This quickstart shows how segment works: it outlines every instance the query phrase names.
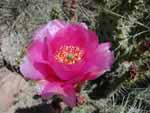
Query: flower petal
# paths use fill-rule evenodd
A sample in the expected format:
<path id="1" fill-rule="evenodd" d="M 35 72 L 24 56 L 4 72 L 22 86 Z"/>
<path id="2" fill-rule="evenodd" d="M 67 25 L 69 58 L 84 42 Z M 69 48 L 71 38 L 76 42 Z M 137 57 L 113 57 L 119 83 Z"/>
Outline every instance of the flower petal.
<path id="1" fill-rule="evenodd" d="M 38 41 L 32 41 L 29 45 L 27 49 L 27 55 L 31 61 L 37 61 L 35 60 L 42 61 L 43 61 L 42 55 L 43 47 L 44 46 L 42 42 Z"/>
<path id="2" fill-rule="evenodd" d="M 39 71 L 35 69 L 33 65 L 31 63 L 26 56 L 25 56 L 23 60 L 23 62 L 20 66 L 20 70 L 21 72 L 26 78 L 36 80 L 43 79 L 44 77 Z"/>
<path id="3" fill-rule="evenodd" d="M 57 81 L 62 82 L 62 80 L 61 80 L 57 77 L 55 73 L 49 65 L 49 64 L 37 62 L 36 62 L 33 64 L 35 68 L 36 69 L 41 73 L 44 75 L 46 80 L 54 82 L 55 81 L 56 81 L 59 82 Z"/>
<path id="4" fill-rule="evenodd" d="M 35 40 L 44 41 L 44 37 L 45 39 L 46 37 L 49 38 L 53 38 L 55 36 L 56 32 L 57 32 L 61 29 L 65 27 L 66 23 L 64 21 L 58 20 L 52 20 L 54 21 L 50 21 L 47 25 L 43 25 L 33 33 L 33 40 Z"/>
<path id="5" fill-rule="evenodd" d="M 86 29 L 88 29 L 88 25 L 87 27 L 86 23 L 82 23 L 84 22 L 80 23 L 80 25 L 84 27 Z"/>
<path id="6" fill-rule="evenodd" d="M 42 93 L 40 94 L 42 97 L 46 99 L 50 98 L 55 95 L 65 95 L 65 93 L 63 89 L 59 83 L 58 82 L 54 82 L 52 83 L 48 83 L 44 84 L 44 83 L 38 85 L 45 85 L 40 88 L 42 88 L 40 92 Z"/>
<path id="7" fill-rule="evenodd" d="M 53 38 L 55 35 L 58 31 L 66 26 L 66 23 L 64 21 L 60 20 L 52 20 L 54 21 L 50 21 L 47 25 L 48 32 Z"/>
<path id="8" fill-rule="evenodd" d="M 78 76 L 82 75 L 83 72 L 81 71 L 85 62 L 84 63 L 84 58 L 75 64 L 69 65 L 61 63 L 60 63 L 54 58 L 55 54 L 55 53 L 59 48 L 61 46 L 66 45 L 64 44 L 71 45 L 80 46 L 80 47 L 85 49 L 85 57 L 89 55 L 91 55 L 91 51 L 94 51 L 98 46 L 98 38 L 94 32 L 90 31 L 87 30 L 80 25 L 70 24 L 72 25 L 67 25 L 69 26 L 63 29 L 58 32 L 57 31 L 56 38 L 53 40 L 49 40 L 48 38 L 48 45 L 49 57 L 49 61 L 51 65 L 51 66 L 55 72 L 58 77 L 63 80 L 68 80 L 76 78 Z"/>
<path id="9" fill-rule="evenodd" d="M 48 57 L 48 51 L 47 44 L 45 44 L 46 42 L 46 37 L 44 42 L 42 42 L 38 40 L 33 40 L 29 45 L 27 49 L 27 55 L 29 59 L 32 63 L 33 64 L 36 62 L 44 62 L 45 63 L 49 61 L 47 61 Z"/>
<path id="10" fill-rule="evenodd" d="M 76 105 L 76 95 L 75 91 L 71 85 L 62 86 L 61 84 L 56 82 L 56 84 L 54 81 L 53 83 L 43 84 L 45 85 L 44 88 L 42 88 L 41 94 L 43 98 L 47 99 L 53 97 L 51 96 L 57 95 L 62 96 L 63 99 L 65 103 L 71 107 L 72 107 Z"/>
<path id="11" fill-rule="evenodd" d="M 104 43 L 100 44 L 98 48 L 97 48 L 95 52 L 93 52 L 92 56 L 86 61 L 86 63 L 87 61 L 86 66 L 85 65 L 83 71 L 87 73 L 88 74 L 84 74 L 87 75 L 83 78 L 86 80 L 91 80 L 95 79 L 100 76 L 107 71 L 109 71 L 114 61 L 114 56 L 113 52 L 109 50 L 111 46 L 111 44 L 109 43 Z"/>
<path id="12" fill-rule="evenodd" d="M 73 87 L 74 86 L 68 85 L 64 87 L 65 96 L 64 94 L 63 98 L 65 103 L 71 107 L 74 107 L 75 106 L 77 102 L 76 93 Z"/>
<path id="13" fill-rule="evenodd" d="M 56 60 L 55 64 L 54 62 L 52 66 L 51 66 L 55 72 L 58 77 L 62 80 L 70 80 L 75 78 L 79 76 L 81 75 L 79 75 L 84 64 L 83 63 L 70 65 L 69 65 L 58 63 Z"/>
<path id="14" fill-rule="evenodd" d="M 44 42 L 42 42 L 38 40 L 34 40 L 29 46 L 27 50 L 27 56 L 29 60 L 28 61 L 31 65 L 32 63 L 32 67 L 37 70 L 43 75 L 44 75 L 44 79 L 46 79 L 50 81 L 58 81 L 60 80 L 56 75 L 49 65 L 48 56 L 48 50 L 47 46 L 46 41 L 47 38 L 46 37 Z M 36 75 L 37 74 L 33 75 L 36 76 Z"/>
<path id="15" fill-rule="evenodd" d="M 51 21 L 46 25 L 41 26 L 37 31 L 36 30 L 33 36 L 33 40 L 29 46 L 28 47 L 27 53 L 29 57 L 31 60 L 32 61 L 37 60 L 39 61 L 43 61 L 43 58 L 44 56 L 45 60 L 47 60 L 48 54 L 48 50 L 46 42 L 47 44 L 47 39 L 52 40 L 54 37 L 56 33 L 57 32 L 61 29 L 65 27 L 66 23 L 63 21 L 58 20 L 55 20 Z"/>
<path id="16" fill-rule="evenodd" d="M 92 35 L 94 34 L 93 32 L 89 30 L 84 28 L 83 26 L 76 24 L 69 24 L 67 25 L 66 26 L 66 27 L 57 32 L 55 38 L 51 41 L 52 42 L 48 44 L 50 44 L 53 51 L 54 52 L 55 52 L 62 46 L 66 45 L 77 46 L 81 48 L 82 49 L 84 49 L 89 48 L 94 46 L 94 50 L 98 45 L 98 37 L 96 35 Z"/>

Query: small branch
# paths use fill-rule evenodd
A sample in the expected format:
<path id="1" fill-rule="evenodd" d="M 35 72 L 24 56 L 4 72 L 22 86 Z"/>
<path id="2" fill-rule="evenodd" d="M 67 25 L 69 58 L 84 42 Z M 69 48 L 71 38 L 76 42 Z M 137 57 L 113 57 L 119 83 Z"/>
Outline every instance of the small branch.
<path id="1" fill-rule="evenodd" d="M 69 15 L 70 20 L 74 22 L 77 22 L 78 20 L 77 7 L 78 9 L 78 0 L 63 0 L 62 3 L 63 8 L 62 6 L 63 10 L 68 17 Z"/>
<path id="2" fill-rule="evenodd" d="M 105 12 L 109 13 L 115 16 L 128 20 L 129 19 L 119 14 L 107 9 L 103 8 Z M 149 30 L 150 32 L 150 27 L 146 25 L 145 25 L 142 23 L 138 21 L 135 21 L 135 24 L 139 25 Z"/>
<path id="3" fill-rule="evenodd" d="M 77 11 L 78 5 L 78 0 L 72 0 L 71 7 L 71 20 L 73 21 L 77 21 L 78 19 Z"/>

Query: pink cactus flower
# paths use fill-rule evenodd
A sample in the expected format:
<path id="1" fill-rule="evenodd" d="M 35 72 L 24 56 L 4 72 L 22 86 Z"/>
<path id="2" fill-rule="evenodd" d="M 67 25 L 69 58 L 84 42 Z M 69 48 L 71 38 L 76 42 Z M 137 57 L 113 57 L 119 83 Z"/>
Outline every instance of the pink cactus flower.
<path id="1" fill-rule="evenodd" d="M 32 42 L 28 45 L 27 52 L 20 67 L 20 70 L 24 77 L 37 81 L 40 87 L 39 93 L 42 97 L 46 98 L 50 98 L 54 95 L 60 95 L 65 103 L 71 107 L 76 106 L 77 95 L 76 88 L 75 86 L 84 81 L 91 80 L 95 79 L 99 77 L 107 71 L 109 71 L 114 61 L 114 57 L 113 52 L 110 51 L 111 44 L 109 42 L 98 44 L 98 37 L 95 32 L 89 30 L 87 26 L 83 23 L 78 24 L 76 23 L 68 23 L 63 21 L 57 20 L 54 20 L 45 25 L 44 25 L 37 30 L 33 33 L 33 38 Z"/>

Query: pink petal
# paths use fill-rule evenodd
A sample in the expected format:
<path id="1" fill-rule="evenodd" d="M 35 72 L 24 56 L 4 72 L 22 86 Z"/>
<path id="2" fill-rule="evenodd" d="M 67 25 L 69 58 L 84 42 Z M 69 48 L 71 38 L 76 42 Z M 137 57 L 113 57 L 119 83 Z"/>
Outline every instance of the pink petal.
<path id="1" fill-rule="evenodd" d="M 54 21 L 50 21 L 48 24 L 44 25 L 43 25 L 33 33 L 33 38 L 34 40 L 38 40 L 43 41 L 45 37 L 46 39 L 46 37 L 49 38 L 53 38 L 55 36 L 56 32 L 57 32 L 61 29 L 65 27 L 66 23 L 64 21 L 58 20 L 52 20 Z"/>
<path id="2" fill-rule="evenodd" d="M 63 80 L 61 80 L 57 77 L 55 73 L 49 65 L 49 64 L 37 62 L 35 62 L 34 65 L 35 69 L 36 69 L 45 76 L 45 80 L 53 82 L 55 81 L 59 82 L 57 81 L 61 82 Z"/>
<path id="3" fill-rule="evenodd" d="M 30 44 L 27 49 L 27 55 L 29 59 L 32 63 L 37 62 L 48 62 L 46 60 L 48 56 L 47 57 L 48 53 L 48 52 L 46 48 L 48 48 L 46 46 L 48 45 L 44 44 L 45 43 L 38 40 L 33 40 Z"/>
<path id="4" fill-rule="evenodd" d="M 61 46 L 67 45 L 76 46 L 80 47 L 82 49 L 91 48 L 89 47 L 94 47 L 94 50 L 98 45 L 98 37 L 91 31 L 86 29 L 80 25 L 76 24 L 68 24 L 66 27 L 57 32 L 55 37 L 51 42 L 50 44 L 52 49 L 54 52 L 58 50 Z"/>
<path id="5" fill-rule="evenodd" d="M 64 102 L 71 107 L 77 106 L 76 105 L 76 100 L 77 102 L 76 93 L 74 89 L 71 85 L 68 85 L 64 87 L 64 92 L 65 90 L 66 95 L 62 96 L 64 97 Z"/>
<path id="6" fill-rule="evenodd" d="M 46 41 L 48 42 L 49 56 L 49 61 L 51 65 L 51 66 L 55 72 L 58 77 L 63 80 L 68 80 L 76 78 L 78 76 L 82 75 L 83 72 L 81 71 L 84 65 L 85 64 L 84 59 L 77 63 L 76 64 L 68 65 L 57 62 L 55 58 L 54 59 L 55 54 L 55 50 L 56 52 L 58 50 L 60 46 L 67 44 L 68 45 L 76 45 L 81 47 L 81 49 L 84 48 L 85 50 L 85 57 L 89 55 L 91 55 L 91 51 L 94 51 L 98 46 L 98 38 L 94 32 L 90 31 L 87 30 L 79 25 L 73 25 L 75 24 L 71 25 L 70 25 L 62 30 L 61 30 L 56 34 L 56 38 L 53 40 L 52 41 L 48 39 L 50 41 Z"/>
<path id="7" fill-rule="evenodd" d="M 111 44 L 109 43 L 103 43 L 101 44 L 100 44 L 98 48 L 97 48 L 95 52 L 91 53 L 92 55 L 87 61 L 87 63 L 83 70 L 83 71 L 87 73 L 84 79 L 86 80 L 90 80 L 95 79 L 100 76 L 107 71 L 109 71 L 114 61 L 114 56 L 113 52 L 112 52 L 109 50 L 111 46 Z"/>
<path id="8" fill-rule="evenodd" d="M 43 61 L 43 56 L 45 59 L 46 61 L 48 56 L 48 53 L 47 45 L 46 42 L 47 44 L 47 39 L 51 40 L 55 37 L 54 36 L 56 33 L 57 32 L 61 29 L 65 27 L 66 23 L 63 21 L 58 20 L 54 20 L 52 21 L 51 21 L 46 25 L 41 26 L 33 35 L 33 40 L 29 46 L 27 52 L 28 55 L 31 60 L 32 61 L 36 60 L 41 61 Z"/>
<path id="9" fill-rule="evenodd" d="M 58 31 L 66 26 L 66 23 L 64 21 L 60 20 L 52 20 L 54 21 L 50 21 L 47 25 L 47 28 L 49 33 L 53 38 Z"/>
<path id="10" fill-rule="evenodd" d="M 31 65 L 32 63 L 32 67 L 43 75 L 44 75 L 44 79 L 45 79 L 49 81 L 54 81 L 52 80 L 58 81 L 60 80 L 55 74 L 54 72 L 49 65 L 48 56 L 48 50 L 47 46 L 46 41 L 47 38 L 46 37 L 44 42 L 42 42 L 38 40 L 33 40 L 31 44 L 28 46 L 27 51 L 27 56 L 29 60 L 28 61 Z M 39 76 L 35 74 L 34 76 L 37 77 L 35 76 Z"/>
<path id="11" fill-rule="evenodd" d="M 40 92 L 42 93 L 39 95 L 43 95 L 41 96 L 46 99 L 50 98 L 55 95 L 62 95 L 60 96 L 65 95 L 65 93 L 63 89 L 59 83 L 58 82 L 54 82 L 52 83 L 42 84 L 40 84 L 45 86 L 42 86 L 42 88 Z"/>
<path id="12" fill-rule="evenodd" d="M 37 80 L 45 78 L 44 77 L 39 71 L 34 68 L 34 67 L 28 59 L 27 57 L 24 57 L 23 62 L 20 66 L 20 70 L 23 75 L 27 78 Z"/>
<path id="13" fill-rule="evenodd" d="M 80 23 L 80 25 L 86 29 L 88 29 L 88 25 L 87 27 L 86 23 L 82 23 L 84 22 Z"/>
<path id="14" fill-rule="evenodd" d="M 82 63 L 70 65 L 63 64 L 59 63 L 56 61 L 54 64 L 54 61 L 52 66 L 51 64 L 51 66 L 55 72 L 58 77 L 62 80 L 70 80 L 75 78 L 79 76 L 80 76 L 80 71 L 81 73 L 82 68 L 84 65 L 84 63 Z"/>
<path id="15" fill-rule="evenodd" d="M 99 45 L 98 42 L 98 37 L 95 32 L 91 31 L 88 31 L 88 35 L 90 39 L 88 44 L 87 45 L 86 50 L 85 48 L 86 54 L 86 56 L 90 57 L 88 56 L 92 55 L 91 52 L 95 51 L 95 50 L 98 46 Z"/>
<path id="16" fill-rule="evenodd" d="M 44 46 L 42 42 L 35 40 L 37 41 L 32 41 L 28 46 L 27 51 L 27 55 L 29 58 L 30 59 L 32 60 L 30 61 L 34 60 L 32 61 L 36 60 L 41 61 L 42 60 L 43 61 L 42 55 L 43 47 Z"/>
<path id="17" fill-rule="evenodd" d="M 76 104 L 76 96 L 75 91 L 71 85 L 62 86 L 60 83 L 56 83 L 55 82 L 51 83 L 45 84 L 44 88 L 42 89 L 41 94 L 43 97 L 43 98 L 47 99 L 53 97 L 51 96 L 57 95 L 62 96 L 63 99 L 65 103 L 71 107 L 75 106 Z"/>

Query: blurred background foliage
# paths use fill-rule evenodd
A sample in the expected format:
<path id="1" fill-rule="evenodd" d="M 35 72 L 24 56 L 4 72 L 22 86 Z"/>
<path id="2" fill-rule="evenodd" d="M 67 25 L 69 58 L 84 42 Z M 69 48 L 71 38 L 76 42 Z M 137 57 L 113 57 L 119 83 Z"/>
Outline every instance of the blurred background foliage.
<path id="1" fill-rule="evenodd" d="M 82 91 L 82 94 L 87 97 L 87 101 L 83 106 L 77 107 L 70 111 L 71 110 L 65 109 L 64 113 L 125 113 L 150 113 L 150 1 L 148 0 L 79 0 L 77 13 L 78 15 L 78 22 L 84 22 L 92 29 L 96 31 L 99 37 L 99 42 L 112 41 L 112 49 L 115 54 L 115 62 L 113 66 L 111 71 L 94 81 L 89 81 Z M 14 40 L 19 40 L 19 45 L 21 42 L 21 47 L 16 51 L 19 52 L 15 57 L 13 61 L 9 59 L 7 61 L 7 57 L 4 52 L 4 58 L 9 66 L 13 67 L 16 72 L 18 67 L 24 46 L 25 47 L 26 43 L 30 41 L 32 31 L 40 25 L 45 23 L 52 19 L 57 19 L 55 18 L 64 19 L 70 22 L 70 14 L 68 13 L 70 9 L 66 6 L 63 5 L 61 0 L 0 0 L 0 32 L 3 33 L 5 32 L 15 38 L 11 38 L 8 42 L 14 45 Z M 3 53 L 3 44 L 1 50 Z M 21 37 L 17 39 L 18 35 Z"/>

